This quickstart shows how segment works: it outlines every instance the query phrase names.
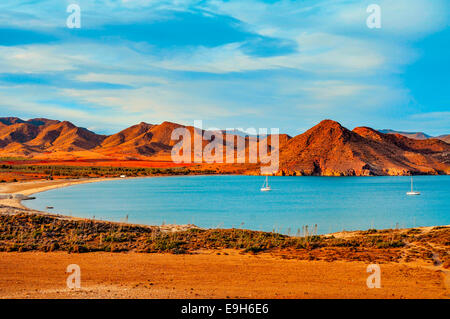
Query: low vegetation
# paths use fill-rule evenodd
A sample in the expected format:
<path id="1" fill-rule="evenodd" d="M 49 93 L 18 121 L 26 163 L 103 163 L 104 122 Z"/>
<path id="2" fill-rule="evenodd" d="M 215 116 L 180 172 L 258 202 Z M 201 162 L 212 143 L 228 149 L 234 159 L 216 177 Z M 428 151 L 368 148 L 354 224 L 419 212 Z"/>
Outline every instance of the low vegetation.
<path id="1" fill-rule="evenodd" d="M 134 167 L 92 166 L 50 165 L 23 165 L 1 164 L 0 167 L 0 173 L 4 173 L 29 174 L 48 178 L 48 179 L 64 177 L 65 178 L 107 177 L 110 177 L 124 175 L 131 177 L 159 175 L 178 175 L 201 174 L 213 174 L 218 173 L 214 170 L 197 170 L 193 171 L 187 168 L 182 167 L 164 168 Z"/>
<path id="2" fill-rule="evenodd" d="M 271 232 L 264 232 L 236 229 L 206 229 L 193 228 L 184 231 L 172 232 L 158 226 L 142 226 L 87 220 L 71 220 L 55 216 L 24 213 L 0 215 L 0 251 L 64 251 L 75 253 L 102 251 L 109 252 L 127 252 L 132 251 L 150 253 L 160 252 L 177 254 L 194 253 L 201 249 L 237 249 L 245 253 L 257 254 L 263 252 L 268 252 L 286 258 L 314 260 L 358 260 L 370 262 L 408 261 L 421 259 L 434 262 L 433 253 L 438 252 L 441 262 L 448 267 L 450 263 L 449 249 L 450 241 L 450 227 L 436 228 L 426 233 L 396 230 L 359 232 L 348 238 L 339 238 L 332 236 L 323 236 L 293 237 Z"/>

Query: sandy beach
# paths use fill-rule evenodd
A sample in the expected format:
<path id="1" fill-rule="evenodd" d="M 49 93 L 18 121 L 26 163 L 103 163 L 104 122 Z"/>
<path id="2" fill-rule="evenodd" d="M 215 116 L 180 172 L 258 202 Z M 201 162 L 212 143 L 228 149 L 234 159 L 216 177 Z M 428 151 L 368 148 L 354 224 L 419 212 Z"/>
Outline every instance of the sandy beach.
<path id="1" fill-rule="evenodd" d="M 54 189 L 72 186 L 74 185 L 98 182 L 112 180 L 121 180 L 118 178 L 84 178 L 82 179 L 69 179 L 47 180 L 38 180 L 23 182 L 9 183 L 0 187 L 0 194 L 9 194 L 14 195 L 21 194 L 26 196 L 30 196 L 34 194 Z M 23 200 L 18 198 L 12 198 L 10 199 L 0 199 L 0 209 L 0 213 L 7 214 L 13 212 L 17 213 L 20 212 L 26 212 L 35 214 L 50 215 L 55 215 L 47 212 L 31 210 L 23 204 Z M 182 231 L 194 227 L 194 225 L 180 225 L 166 224 L 166 225 L 157 226 L 164 231 Z M 71 216 L 67 216 L 56 214 L 60 218 L 70 220 L 87 220 L 84 218 Z"/>
<path id="2" fill-rule="evenodd" d="M 29 196 L 36 193 L 42 192 L 53 189 L 72 186 L 73 185 L 81 184 L 111 180 L 118 179 L 116 178 L 85 178 L 81 179 L 68 179 L 46 180 L 38 180 L 22 182 L 10 183 L 5 184 L 0 187 L 0 194 L 22 194 L 26 196 Z M 15 207 L 26 208 L 21 202 L 21 200 L 15 199 L 0 199 L 0 204 L 2 204 Z"/>

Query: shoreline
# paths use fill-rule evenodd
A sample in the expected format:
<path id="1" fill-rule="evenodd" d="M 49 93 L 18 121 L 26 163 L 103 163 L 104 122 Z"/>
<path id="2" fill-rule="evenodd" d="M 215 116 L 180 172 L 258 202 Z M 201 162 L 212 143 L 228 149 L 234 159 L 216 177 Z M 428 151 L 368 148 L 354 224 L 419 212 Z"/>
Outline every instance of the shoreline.
<path id="1" fill-rule="evenodd" d="M 157 176 L 146 176 L 142 177 L 133 177 L 121 178 L 117 177 L 101 178 L 68 179 L 50 180 L 38 180 L 32 181 L 11 183 L 0 188 L 0 193 L 5 194 L 16 195 L 20 194 L 28 196 L 38 193 L 56 189 L 89 183 L 109 181 L 136 178 L 148 178 L 159 177 Z M 7 210 L 15 209 L 20 210 L 15 213 L 26 213 L 45 216 L 52 216 L 67 220 L 82 221 L 90 221 L 100 223 L 125 224 L 130 226 L 149 227 L 157 227 L 162 230 L 171 232 L 182 231 L 193 228 L 200 228 L 196 226 L 188 224 L 176 224 L 154 225 L 128 223 L 81 217 L 71 216 L 32 209 L 21 202 L 28 199 L 16 198 L 11 199 L 0 199 L 0 214 L 10 214 Z"/>
<path id="2" fill-rule="evenodd" d="M 112 180 L 118 179 L 116 178 L 85 178 L 83 179 L 68 179 L 46 180 L 35 180 L 31 181 L 10 183 L 3 185 L 0 189 L 0 193 L 5 194 L 17 195 L 20 194 L 27 196 L 46 191 L 50 190 L 82 184 Z M 22 204 L 22 199 L 16 198 L 11 199 L 0 199 L 0 204 L 6 204 L 7 206 L 11 206 L 23 209 L 32 210 L 32 209 Z M 46 212 L 42 212 L 42 213 L 46 214 Z"/>
<path id="3" fill-rule="evenodd" d="M 39 180 L 35 180 L 23 182 L 6 183 L 0 187 L 0 194 L 20 195 L 21 194 L 27 196 L 55 189 L 90 183 L 109 181 L 118 181 L 128 179 L 138 179 L 164 177 L 180 177 L 175 175 L 163 176 L 149 176 L 127 177 L 123 178 L 117 177 L 97 177 L 73 179 Z M 50 215 L 57 216 L 71 220 L 90 220 L 100 222 L 115 223 L 120 224 L 123 222 L 110 221 L 99 219 L 95 219 L 82 217 L 70 216 L 32 209 L 21 202 L 28 199 L 19 198 L 5 199 L 0 199 L 0 206 L 2 205 L 21 209 L 30 212 L 38 213 L 44 215 Z M 345 230 L 332 233 L 326 233 L 320 235 L 322 236 L 335 236 L 341 238 L 351 237 L 355 233 L 366 230 L 357 229 L 359 230 Z M 450 227 L 450 223 L 449 225 L 435 225 L 401 228 L 398 230 L 420 229 L 426 231 L 435 227 Z M 164 226 L 180 227 L 191 226 L 199 227 L 194 225 L 174 224 L 168 224 Z M 240 176 L 243 174 L 214 174 L 218 176 Z M 155 226 L 157 225 L 141 224 L 128 224 L 133 225 L 147 227 Z M 209 175 L 186 175 L 189 176 L 211 176 Z M 327 176 L 318 176 L 321 177 L 329 177 Z M 381 228 L 379 230 L 386 230 Z"/>
<path id="4" fill-rule="evenodd" d="M 179 177 L 179 175 L 157 175 L 153 176 L 132 176 L 123 178 L 117 177 L 103 177 L 73 178 L 65 178 L 50 180 L 41 179 L 18 182 L 9 182 L 0 184 L 0 194 L 21 194 L 28 196 L 49 190 L 82 184 L 106 181 L 122 180 L 127 179 L 138 179 L 164 177 Z M 387 175 L 383 176 L 296 176 L 299 177 L 324 177 L 326 178 L 351 177 L 405 177 L 410 175 Z M 186 177 L 189 176 L 256 176 L 251 174 L 191 174 L 187 175 L 182 175 Z M 449 176 L 447 175 L 418 175 L 421 176 Z M 290 176 L 273 175 L 279 177 L 292 177 Z M 258 176 L 265 176 L 263 175 L 255 175 Z"/>

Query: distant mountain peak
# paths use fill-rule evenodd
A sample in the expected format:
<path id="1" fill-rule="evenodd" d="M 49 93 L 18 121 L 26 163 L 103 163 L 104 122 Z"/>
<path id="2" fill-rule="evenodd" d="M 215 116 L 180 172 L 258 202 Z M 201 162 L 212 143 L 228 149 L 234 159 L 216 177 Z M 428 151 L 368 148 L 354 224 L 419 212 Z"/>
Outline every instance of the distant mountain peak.
<path id="1" fill-rule="evenodd" d="M 17 117 L 1 117 L 0 120 L 0 122 L 6 125 L 10 125 L 18 123 L 24 123 L 25 121 Z"/>
<path id="2" fill-rule="evenodd" d="M 330 119 L 327 119 L 323 120 L 313 127 L 314 128 L 331 128 L 346 129 L 338 122 Z"/>
<path id="3" fill-rule="evenodd" d="M 29 120 L 26 122 L 36 126 L 49 125 L 58 123 L 61 122 L 57 120 L 53 120 L 44 118 L 34 118 Z"/>
<path id="4" fill-rule="evenodd" d="M 387 134 L 398 134 L 414 139 L 426 139 L 431 138 L 433 137 L 429 135 L 422 132 L 411 132 L 397 131 L 390 129 L 381 129 L 383 130 L 379 130 L 379 132 Z"/>

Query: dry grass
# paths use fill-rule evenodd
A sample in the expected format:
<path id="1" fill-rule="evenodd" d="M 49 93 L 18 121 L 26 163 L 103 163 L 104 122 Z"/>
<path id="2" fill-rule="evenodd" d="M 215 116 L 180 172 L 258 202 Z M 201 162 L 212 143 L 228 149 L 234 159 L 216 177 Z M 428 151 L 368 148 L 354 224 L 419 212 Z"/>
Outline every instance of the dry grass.
<path id="1" fill-rule="evenodd" d="M 24 213 L 12 215 L 0 215 L 0 251 L 62 251 L 82 253 L 99 251 L 110 252 L 118 252 L 129 251 L 150 253 L 163 252 L 178 254 L 190 253 L 203 249 L 237 249 L 244 253 L 257 254 L 261 252 L 270 252 L 287 259 L 318 260 L 333 261 L 337 260 L 377 262 L 381 263 L 420 260 L 436 263 L 436 255 L 444 266 L 449 266 L 450 227 L 436 227 L 426 232 L 419 229 L 407 230 L 392 230 L 356 232 L 346 238 L 331 236 L 292 237 L 281 234 L 237 229 L 204 229 L 192 228 L 186 231 L 168 232 L 157 226 L 143 226 L 87 220 L 70 220 L 55 216 Z"/>

